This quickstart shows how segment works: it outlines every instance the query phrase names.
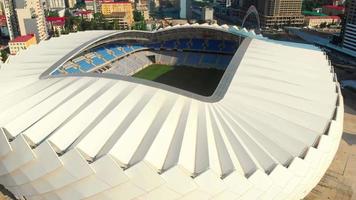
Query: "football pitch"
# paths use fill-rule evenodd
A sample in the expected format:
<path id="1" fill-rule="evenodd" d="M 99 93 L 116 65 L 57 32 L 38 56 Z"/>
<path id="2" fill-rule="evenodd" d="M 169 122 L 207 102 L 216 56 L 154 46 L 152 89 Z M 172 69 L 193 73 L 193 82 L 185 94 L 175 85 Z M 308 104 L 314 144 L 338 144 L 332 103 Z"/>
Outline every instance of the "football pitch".
<path id="1" fill-rule="evenodd" d="M 168 85 L 185 90 L 198 94 L 205 96 L 211 96 L 214 92 L 216 88 L 219 83 L 224 72 L 223 70 L 211 69 L 207 69 L 195 68 L 187 66 L 175 66 L 158 64 L 154 64 L 147 67 L 133 75 L 135 77 L 153 81 Z"/>

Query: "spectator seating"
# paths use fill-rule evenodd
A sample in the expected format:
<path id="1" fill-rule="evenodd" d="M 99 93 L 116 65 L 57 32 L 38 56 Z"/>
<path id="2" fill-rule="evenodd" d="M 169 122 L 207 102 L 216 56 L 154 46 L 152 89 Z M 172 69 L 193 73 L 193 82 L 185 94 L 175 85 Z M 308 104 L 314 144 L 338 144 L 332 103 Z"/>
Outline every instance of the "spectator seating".
<path id="1" fill-rule="evenodd" d="M 218 55 L 212 54 L 206 54 L 204 55 L 203 55 L 202 59 L 202 63 L 210 65 L 215 65 L 216 61 L 217 63 Z"/>
<path id="2" fill-rule="evenodd" d="M 88 62 L 87 60 L 83 59 L 75 62 L 78 64 L 79 64 L 80 68 L 81 69 L 86 72 L 90 70 L 95 66 L 89 63 Z"/>
<path id="3" fill-rule="evenodd" d="M 204 50 L 204 40 L 202 39 L 192 39 L 191 42 L 191 49 L 196 50 Z"/>
<path id="4" fill-rule="evenodd" d="M 169 40 L 167 41 L 166 41 L 163 43 L 163 47 L 169 49 L 176 49 L 176 40 Z"/>
<path id="5" fill-rule="evenodd" d="M 218 40 L 209 40 L 208 39 L 207 44 L 206 50 L 209 51 L 220 52 L 221 50 L 222 41 Z"/>
<path id="6" fill-rule="evenodd" d="M 190 40 L 188 39 L 179 39 L 178 42 L 178 46 L 177 44 L 178 49 L 189 49 L 190 48 L 189 43 Z"/>
<path id="7" fill-rule="evenodd" d="M 185 63 L 187 64 L 185 65 L 191 66 L 195 66 L 199 64 L 200 63 L 201 55 L 199 54 L 198 54 L 193 53 L 189 54 L 187 58 Z"/>
<path id="8" fill-rule="evenodd" d="M 222 49 L 223 52 L 228 53 L 234 53 L 236 51 L 237 47 L 237 43 L 233 41 L 224 41 L 224 47 Z"/>
<path id="9" fill-rule="evenodd" d="M 105 61 L 100 58 L 96 56 L 93 56 L 91 59 L 92 63 L 97 66 L 101 65 L 105 63 Z"/>
<path id="10" fill-rule="evenodd" d="M 102 47 L 98 49 L 97 48 L 96 53 L 103 57 L 106 61 L 110 61 L 116 58 L 114 57 L 116 56 L 111 55 L 113 54 L 108 53 L 108 51 L 104 48 Z"/>

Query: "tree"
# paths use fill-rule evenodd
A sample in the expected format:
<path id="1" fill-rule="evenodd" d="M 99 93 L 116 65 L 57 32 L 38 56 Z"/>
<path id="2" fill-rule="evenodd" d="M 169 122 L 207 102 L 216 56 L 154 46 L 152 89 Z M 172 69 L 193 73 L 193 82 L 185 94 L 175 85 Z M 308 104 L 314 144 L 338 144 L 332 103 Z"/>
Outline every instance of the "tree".
<path id="1" fill-rule="evenodd" d="M 45 14 L 45 16 L 52 17 L 59 17 L 59 15 L 58 11 L 46 11 Z"/>
<path id="2" fill-rule="evenodd" d="M 76 9 L 82 9 L 86 7 L 85 2 L 77 2 L 74 7 Z"/>
<path id="3" fill-rule="evenodd" d="M 325 22 L 322 23 L 318 26 L 321 28 L 326 28 L 327 27 L 327 23 Z"/>
<path id="4" fill-rule="evenodd" d="M 120 28 L 119 21 L 116 19 L 114 19 L 113 22 L 113 29 L 116 30 L 120 30 Z"/>
<path id="5" fill-rule="evenodd" d="M 68 9 L 66 9 L 65 12 L 65 29 L 69 32 L 71 29 L 72 31 L 73 24 L 72 15 Z"/>
<path id="6" fill-rule="evenodd" d="M 140 11 L 135 10 L 134 12 L 133 10 L 133 17 L 135 22 L 137 22 L 144 21 L 144 17 Z"/>
<path id="7" fill-rule="evenodd" d="M 3 51 L 2 49 L 0 53 L 1 55 L 1 60 L 4 62 L 7 60 L 8 56 L 7 50 L 6 52 L 3 48 Z"/>

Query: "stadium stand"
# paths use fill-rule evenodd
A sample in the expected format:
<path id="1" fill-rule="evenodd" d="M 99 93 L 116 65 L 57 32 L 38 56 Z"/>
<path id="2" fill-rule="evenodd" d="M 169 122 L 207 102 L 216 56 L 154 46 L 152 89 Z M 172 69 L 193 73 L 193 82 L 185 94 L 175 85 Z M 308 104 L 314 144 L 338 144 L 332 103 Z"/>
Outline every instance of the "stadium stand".
<path id="1" fill-rule="evenodd" d="M 100 58 L 96 56 L 93 56 L 91 59 L 92 63 L 97 66 L 99 66 L 105 63 L 105 61 Z"/>
<path id="2" fill-rule="evenodd" d="M 234 53 L 236 50 L 237 46 L 236 42 L 230 41 L 224 41 L 224 47 L 222 49 L 223 52 L 232 53 Z"/>
<path id="3" fill-rule="evenodd" d="M 202 39 L 192 39 L 191 42 L 191 49 L 196 50 L 205 50 L 204 44 L 205 44 L 204 40 Z"/>
<path id="4" fill-rule="evenodd" d="M 206 50 L 210 51 L 219 52 L 221 51 L 222 41 L 218 40 L 208 40 L 207 43 L 208 44 L 206 48 Z"/>
<path id="5" fill-rule="evenodd" d="M 147 53 L 154 57 L 156 63 L 171 65 L 183 65 L 199 67 L 204 67 L 198 65 L 202 64 L 210 68 L 225 69 L 233 56 L 230 56 L 235 52 L 238 46 L 237 42 L 228 40 L 208 39 L 196 39 L 182 38 L 180 39 L 172 39 L 160 42 L 149 43 L 144 45 L 139 43 L 129 44 L 124 44 L 120 43 L 114 44 L 105 44 L 95 48 L 90 52 L 84 55 L 70 60 L 74 63 L 78 64 L 79 67 L 74 67 L 73 69 L 69 67 L 61 70 L 57 70 L 52 73 L 54 75 L 69 73 L 76 73 L 93 71 L 99 73 L 114 72 L 123 75 L 131 74 L 139 69 L 140 69 L 151 64 L 154 62 L 147 57 Z M 228 54 L 228 56 L 223 56 Z"/>
<path id="6" fill-rule="evenodd" d="M 189 43 L 190 40 L 188 39 L 179 39 L 178 44 L 178 49 L 189 49 L 190 48 Z"/>
<path id="7" fill-rule="evenodd" d="M 115 59 L 115 56 L 114 56 L 107 51 L 108 50 L 102 47 L 98 49 L 95 51 L 95 52 L 105 59 L 107 61 L 111 61 L 111 60 Z"/>
<path id="8" fill-rule="evenodd" d="M 95 66 L 89 63 L 88 62 L 86 59 L 82 59 L 78 61 L 73 61 L 78 64 L 79 64 L 80 68 L 84 71 L 88 71 L 92 69 L 92 68 Z"/>
<path id="9" fill-rule="evenodd" d="M 186 65 L 191 66 L 195 66 L 199 65 L 201 57 L 201 54 L 195 53 L 190 53 L 187 58 L 186 61 Z"/>
<path id="10" fill-rule="evenodd" d="M 176 49 L 177 48 L 176 45 L 176 40 L 167 40 L 169 41 L 165 41 L 163 44 L 163 48 L 170 49 Z"/>

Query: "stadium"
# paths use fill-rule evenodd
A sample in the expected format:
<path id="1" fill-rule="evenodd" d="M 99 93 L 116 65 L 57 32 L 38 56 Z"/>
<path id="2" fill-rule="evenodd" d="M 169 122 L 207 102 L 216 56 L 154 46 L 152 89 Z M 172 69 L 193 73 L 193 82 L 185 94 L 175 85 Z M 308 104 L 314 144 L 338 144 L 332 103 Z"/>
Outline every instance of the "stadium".
<path id="1" fill-rule="evenodd" d="M 19 199 L 34 200 L 75 200 L 79 199 L 118 200 L 192 200 L 285 199 L 298 200 L 306 196 L 321 179 L 336 154 L 343 128 L 343 100 L 337 78 L 326 55 L 315 46 L 270 40 L 253 32 L 233 26 L 187 24 L 170 27 L 151 32 L 139 31 L 89 31 L 73 33 L 45 41 L 9 58 L 0 68 L 0 182 Z"/>

